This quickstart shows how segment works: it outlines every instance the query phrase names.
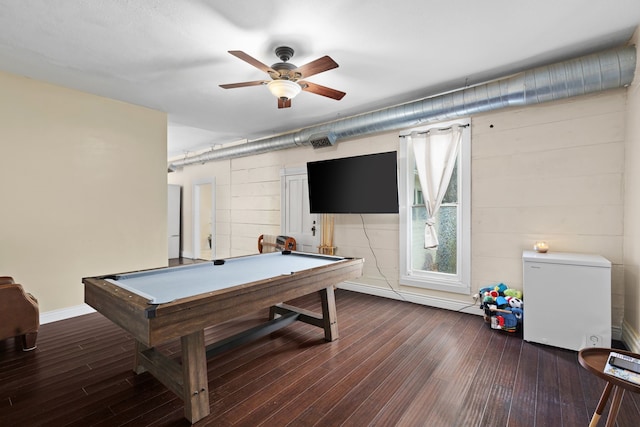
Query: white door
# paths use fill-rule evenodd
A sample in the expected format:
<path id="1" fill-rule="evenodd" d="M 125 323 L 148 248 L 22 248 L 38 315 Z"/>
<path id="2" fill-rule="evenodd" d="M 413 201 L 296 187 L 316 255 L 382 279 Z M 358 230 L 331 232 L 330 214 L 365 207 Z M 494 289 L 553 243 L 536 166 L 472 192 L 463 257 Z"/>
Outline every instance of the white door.
<path id="1" fill-rule="evenodd" d="M 216 253 L 215 222 L 215 178 L 209 178 L 196 181 L 193 186 L 193 251 L 193 259 L 201 259 L 212 260 Z"/>
<path id="2" fill-rule="evenodd" d="M 180 226 L 181 204 L 181 187 L 178 185 L 168 185 L 168 215 L 167 219 L 168 239 L 168 259 L 180 258 Z"/>
<path id="3" fill-rule="evenodd" d="M 298 169 L 292 170 L 283 170 L 282 177 L 282 205 L 281 214 L 282 234 L 295 238 L 298 251 L 310 252 L 317 253 L 320 242 L 320 237 L 321 233 L 319 221 L 319 215 L 314 214 L 310 214 L 307 177 L 306 169 Z"/>

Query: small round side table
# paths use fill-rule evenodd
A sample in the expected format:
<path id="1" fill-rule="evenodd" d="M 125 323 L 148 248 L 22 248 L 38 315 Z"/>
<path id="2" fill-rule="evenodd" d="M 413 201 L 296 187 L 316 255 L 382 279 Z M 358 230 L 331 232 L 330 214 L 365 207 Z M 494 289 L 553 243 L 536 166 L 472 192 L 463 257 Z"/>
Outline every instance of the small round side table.
<path id="1" fill-rule="evenodd" d="M 632 352 L 608 348 L 598 348 L 594 347 L 580 350 L 578 354 L 578 358 L 580 365 L 593 374 L 607 381 L 607 383 L 588 427 L 595 427 L 598 423 L 612 390 L 614 393 L 608 418 L 607 419 L 606 427 L 614 427 L 618 411 L 624 395 L 625 389 L 635 393 L 640 393 L 640 385 L 618 378 L 603 371 L 612 351 L 618 353 L 637 358 L 640 358 L 640 355 Z"/>

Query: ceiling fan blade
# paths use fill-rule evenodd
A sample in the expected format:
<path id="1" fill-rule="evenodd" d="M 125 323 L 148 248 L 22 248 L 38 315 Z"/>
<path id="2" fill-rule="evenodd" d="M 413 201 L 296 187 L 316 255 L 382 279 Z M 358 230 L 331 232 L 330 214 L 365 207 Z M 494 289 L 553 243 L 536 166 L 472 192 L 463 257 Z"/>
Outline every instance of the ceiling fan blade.
<path id="1" fill-rule="evenodd" d="M 306 64 L 299 67 L 293 71 L 301 74 L 303 78 L 307 78 L 313 75 L 332 69 L 337 68 L 338 64 L 334 60 L 328 56 L 325 56 Z"/>
<path id="2" fill-rule="evenodd" d="M 305 81 L 299 81 L 298 83 L 302 86 L 302 90 L 337 100 L 341 100 L 347 93 L 340 91 L 320 85 Z"/>
<path id="3" fill-rule="evenodd" d="M 291 106 L 291 99 L 284 100 L 279 98 L 278 101 L 278 108 L 290 108 Z"/>
<path id="4" fill-rule="evenodd" d="M 227 89 L 252 86 L 264 85 L 268 83 L 268 81 L 260 80 L 256 81 L 242 82 L 230 84 L 226 84 L 218 85 L 222 88 Z"/>
<path id="5" fill-rule="evenodd" d="M 247 54 L 242 51 L 227 51 L 231 54 L 242 60 L 259 69 L 267 73 L 277 73 L 272 68 L 256 59 Z"/>

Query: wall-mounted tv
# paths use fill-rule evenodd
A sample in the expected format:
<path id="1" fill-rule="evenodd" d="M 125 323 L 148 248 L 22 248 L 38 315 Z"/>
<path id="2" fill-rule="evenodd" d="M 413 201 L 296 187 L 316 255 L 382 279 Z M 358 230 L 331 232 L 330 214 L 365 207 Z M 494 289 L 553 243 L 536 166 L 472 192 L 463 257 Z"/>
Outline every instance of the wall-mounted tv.
<path id="1" fill-rule="evenodd" d="M 394 151 L 381 153 L 311 162 L 307 162 L 307 172 L 309 192 L 310 213 L 398 213 L 397 155 Z"/>

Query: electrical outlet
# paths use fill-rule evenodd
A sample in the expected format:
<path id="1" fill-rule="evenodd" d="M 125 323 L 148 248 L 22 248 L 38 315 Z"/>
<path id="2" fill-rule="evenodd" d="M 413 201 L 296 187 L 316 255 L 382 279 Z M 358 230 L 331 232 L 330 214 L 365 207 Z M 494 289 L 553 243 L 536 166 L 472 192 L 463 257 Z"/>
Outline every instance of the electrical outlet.
<path id="1" fill-rule="evenodd" d="M 587 346 L 590 347 L 601 347 L 602 341 L 602 337 L 598 335 L 590 334 L 592 335 L 587 335 Z"/>

